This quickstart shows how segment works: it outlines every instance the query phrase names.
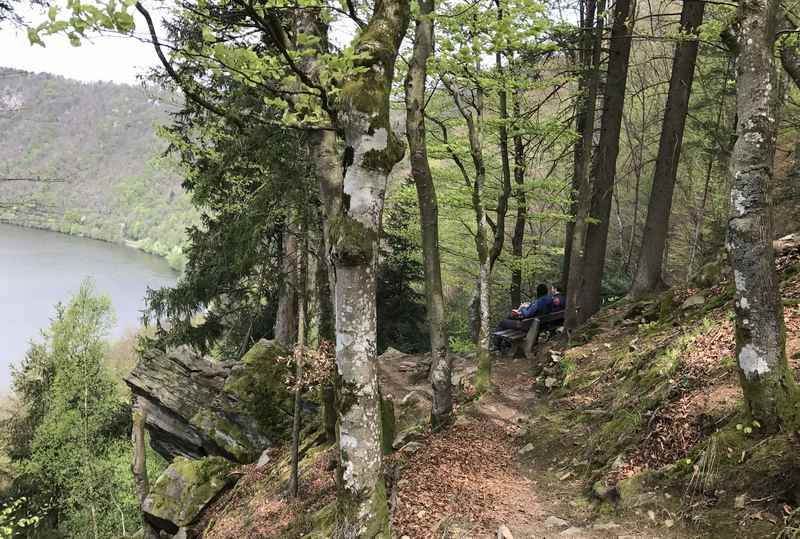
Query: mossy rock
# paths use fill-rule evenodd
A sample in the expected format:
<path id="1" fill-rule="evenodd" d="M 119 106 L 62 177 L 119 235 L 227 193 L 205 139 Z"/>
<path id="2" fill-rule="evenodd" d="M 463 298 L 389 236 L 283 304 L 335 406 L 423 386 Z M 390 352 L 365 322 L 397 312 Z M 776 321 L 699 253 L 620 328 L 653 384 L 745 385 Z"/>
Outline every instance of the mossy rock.
<path id="1" fill-rule="evenodd" d="M 337 513 L 336 502 L 334 501 L 325 506 L 314 514 L 311 518 L 313 524 L 310 532 L 303 536 L 303 539 L 328 539 L 333 536 L 336 525 L 336 515 Z"/>
<path id="2" fill-rule="evenodd" d="M 172 463 L 156 480 L 143 504 L 143 511 L 147 519 L 160 529 L 175 534 L 179 528 L 188 526 L 197 520 L 207 506 L 223 492 L 234 484 L 236 479 L 229 474 L 234 464 L 224 458 L 213 456 L 198 460 L 192 460 L 182 457 L 176 457 Z"/>
<path id="3" fill-rule="evenodd" d="M 235 411 L 245 413 L 255 418 L 261 431 L 267 435 L 285 432 L 290 418 L 283 410 L 291 409 L 291 396 L 284 385 L 288 373 L 285 363 L 277 358 L 287 355 L 287 351 L 273 341 L 261 340 L 250 349 L 231 372 L 224 385 L 224 390 L 236 398 Z"/>
<path id="4" fill-rule="evenodd" d="M 252 440 L 252 436 L 245 433 L 240 426 L 226 419 L 223 415 L 207 410 L 202 410 L 190 419 L 190 423 L 206 435 L 220 448 L 235 458 L 237 462 L 251 462 L 257 459 L 261 452 L 263 443 Z"/>

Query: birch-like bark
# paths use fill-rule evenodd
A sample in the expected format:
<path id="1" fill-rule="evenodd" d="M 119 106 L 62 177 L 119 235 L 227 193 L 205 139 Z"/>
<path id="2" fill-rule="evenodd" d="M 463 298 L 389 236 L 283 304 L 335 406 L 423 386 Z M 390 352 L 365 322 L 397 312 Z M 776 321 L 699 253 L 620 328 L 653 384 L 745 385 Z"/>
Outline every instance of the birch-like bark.
<path id="1" fill-rule="evenodd" d="M 406 133 L 409 146 L 411 169 L 417 192 L 420 215 L 427 310 L 432 358 L 430 376 L 433 393 L 431 413 L 431 424 L 434 430 L 446 425 L 452 420 L 451 363 L 448 354 L 448 334 L 445 316 L 445 305 L 442 285 L 438 227 L 438 209 L 437 196 L 428 161 L 424 112 L 427 74 L 427 62 L 433 51 L 434 39 L 433 26 L 434 0 L 419 0 L 419 11 L 416 22 L 414 46 L 405 82 L 406 120 Z"/>
<path id="2" fill-rule="evenodd" d="M 676 46 L 657 158 L 637 269 L 629 295 L 633 298 L 640 298 L 649 293 L 661 290 L 666 287 L 662 279 L 662 269 L 667 238 L 673 194 L 680 157 L 681 147 L 699 44 L 697 39 L 687 38 L 681 40 Z M 702 22 L 705 5 L 704 0 L 684 0 L 681 16 L 681 33 L 687 36 L 694 35 Z"/>
<path id="3" fill-rule="evenodd" d="M 407 0 L 377 0 L 370 21 L 354 40 L 355 53 L 365 57 L 356 62 L 363 70 L 354 74 L 342 85 L 338 105 L 338 125 L 345 136 L 344 173 L 337 205 L 326 204 L 332 264 L 335 268 L 336 342 L 337 367 L 342 383 L 342 396 L 339 411 L 339 444 L 343 486 L 349 500 L 339 500 L 354 508 L 352 528 L 358 537 L 391 537 L 385 484 L 383 477 L 376 344 L 376 310 L 375 301 L 378 241 L 388 175 L 393 167 L 402 157 L 404 148 L 391 129 L 389 114 L 389 101 L 397 53 L 408 24 L 409 5 Z"/>
<path id="4" fill-rule="evenodd" d="M 739 4 L 739 21 L 741 25 L 737 66 L 737 139 L 731 159 L 732 183 L 727 245 L 736 288 L 736 353 L 746 406 L 749 413 L 768 432 L 793 428 L 797 422 L 798 390 L 786 361 L 783 309 L 775 267 L 772 243 L 772 225 L 768 191 L 773 174 L 776 134 L 776 81 L 773 60 L 773 50 L 778 0 L 742 0 Z"/>
<path id="5" fill-rule="evenodd" d="M 581 298 L 580 294 L 584 280 L 583 266 L 585 251 L 585 243 L 591 200 L 591 188 L 588 175 L 588 166 L 591 156 L 594 132 L 597 99 L 599 87 L 602 44 L 602 37 L 605 25 L 604 13 L 605 9 L 605 0 L 599 0 L 595 10 L 587 10 L 587 21 L 589 13 L 596 13 L 596 23 L 591 39 L 584 37 L 586 43 L 591 42 L 591 68 L 583 75 L 586 79 L 584 85 L 585 91 L 581 94 L 579 105 L 580 111 L 576 120 L 580 135 L 574 152 L 574 180 L 576 201 L 574 211 L 575 221 L 571 229 L 572 240 L 565 249 L 565 256 L 569 259 L 564 265 L 564 275 L 561 282 L 565 284 L 566 303 L 565 326 L 567 330 L 575 329 L 581 320 Z"/>

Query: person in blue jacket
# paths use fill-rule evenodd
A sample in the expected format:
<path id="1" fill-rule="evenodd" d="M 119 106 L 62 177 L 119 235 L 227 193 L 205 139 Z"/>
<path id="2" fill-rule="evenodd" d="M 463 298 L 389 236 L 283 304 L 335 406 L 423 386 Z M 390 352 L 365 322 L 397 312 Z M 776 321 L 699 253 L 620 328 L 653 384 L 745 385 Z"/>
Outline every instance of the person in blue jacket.
<path id="1" fill-rule="evenodd" d="M 539 315 L 549 314 L 553 310 L 554 296 L 550 289 L 544 284 L 537 285 L 537 299 L 529 303 L 524 303 L 517 309 L 511 311 L 512 318 L 522 319 L 529 318 Z"/>
<path id="2" fill-rule="evenodd" d="M 553 309 L 553 305 L 554 297 L 546 284 L 538 284 L 536 293 L 537 297 L 534 301 L 522 304 L 516 309 L 512 310 L 510 316 L 500 322 L 496 328 L 495 332 L 507 329 L 526 329 L 528 323 L 525 319 L 540 315 L 549 314 Z M 490 343 L 490 350 L 497 350 L 499 347 L 499 339 L 495 336 Z"/>

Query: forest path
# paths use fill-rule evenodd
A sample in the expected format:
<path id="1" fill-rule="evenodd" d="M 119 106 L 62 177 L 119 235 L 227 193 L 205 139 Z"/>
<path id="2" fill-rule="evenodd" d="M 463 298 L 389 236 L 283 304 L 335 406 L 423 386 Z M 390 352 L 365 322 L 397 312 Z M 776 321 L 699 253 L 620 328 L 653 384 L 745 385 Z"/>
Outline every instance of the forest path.
<path id="1" fill-rule="evenodd" d="M 680 538 L 688 535 L 649 520 L 647 515 L 624 517 L 616 515 L 598 521 L 585 492 L 585 482 L 573 476 L 568 470 L 570 463 L 561 461 L 558 454 L 535 454 L 525 442 L 524 435 L 531 409 L 538 399 L 529 360 L 494 357 L 492 376 L 493 389 L 478 400 L 462 404 L 458 420 L 451 428 L 441 433 L 424 433 L 412 449 L 395 452 L 388 460 L 397 470 L 393 492 L 393 524 L 397 537 L 414 539 L 431 538 L 503 538 L 503 530 L 512 538 Z M 415 357 L 399 353 L 381 359 L 381 382 L 384 393 L 402 401 L 407 396 L 405 405 L 400 405 L 400 418 L 414 400 L 419 411 L 429 407 L 430 390 L 426 382 L 412 383 L 408 380 Z M 459 378 L 474 372 L 474 358 L 458 356 L 454 358 L 454 377 Z"/>

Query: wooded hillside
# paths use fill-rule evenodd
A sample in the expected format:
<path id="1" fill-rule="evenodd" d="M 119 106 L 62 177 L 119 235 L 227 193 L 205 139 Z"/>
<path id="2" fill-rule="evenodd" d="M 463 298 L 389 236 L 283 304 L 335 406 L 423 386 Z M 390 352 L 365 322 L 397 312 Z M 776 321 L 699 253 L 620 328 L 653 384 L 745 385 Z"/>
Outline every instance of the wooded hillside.
<path id="1" fill-rule="evenodd" d="M 0 67 L 0 131 L 4 134 L 0 148 L 0 219 L 7 222 L 40 227 L 112 241 L 132 242 L 141 249 L 168 257 L 173 266 L 180 268 L 183 262 L 180 250 L 185 239 L 184 230 L 194 215 L 186 195 L 181 189 L 182 174 L 174 161 L 162 157 L 167 144 L 157 136 L 157 128 L 169 121 L 169 112 L 176 109 L 175 96 L 161 90 L 108 83 L 83 83 L 48 74 L 36 74 Z M 7 180 L 38 178 L 60 180 L 56 183 Z"/>

